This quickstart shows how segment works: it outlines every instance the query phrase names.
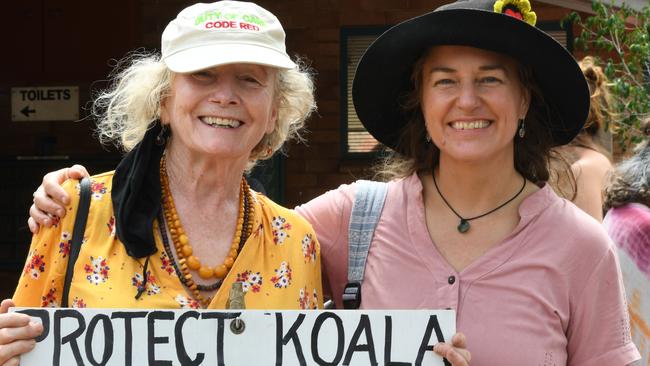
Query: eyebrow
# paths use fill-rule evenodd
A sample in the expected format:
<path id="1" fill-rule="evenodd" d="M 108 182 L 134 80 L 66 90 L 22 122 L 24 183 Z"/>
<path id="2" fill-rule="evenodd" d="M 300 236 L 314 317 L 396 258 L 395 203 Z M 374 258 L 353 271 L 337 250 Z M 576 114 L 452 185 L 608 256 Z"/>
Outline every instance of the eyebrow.
<path id="1" fill-rule="evenodd" d="M 479 67 L 479 70 L 484 71 L 500 70 L 506 74 L 508 74 L 507 70 L 503 65 L 499 64 L 494 64 L 492 65 L 486 65 Z"/>
<path id="2" fill-rule="evenodd" d="M 484 65 L 479 67 L 480 72 L 481 71 L 487 71 L 500 70 L 506 74 L 508 74 L 507 70 L 506 69 L 503 65 L 497 64 L 487 64 L 489 65 Z M 429 73 L 431 74 L 435 72 L 452 73 L 456 72 L 457 70 L 452 68 L 443 66 L 438 66 L 440 67 L 434 67 L 430 69 Z"/>

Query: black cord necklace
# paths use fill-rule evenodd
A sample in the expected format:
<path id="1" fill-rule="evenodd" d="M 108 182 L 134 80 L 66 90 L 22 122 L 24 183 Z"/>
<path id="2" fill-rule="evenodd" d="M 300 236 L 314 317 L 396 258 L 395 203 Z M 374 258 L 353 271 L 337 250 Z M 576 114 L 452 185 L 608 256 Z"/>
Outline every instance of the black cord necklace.
<path id="1" fill-rule="evenodd" d="M 461 233 L 465 233 L 469 231 L 470 227 L 469 221 L 477 219 L 483 217 L 492 213 L 498 210 L 514 200 L 516 198 L 522 193 L 526 185 L 526 177 L 523 178 L 523 184 L 520 190 L 512 197 L 497 207 L 483 214 L 473 217 L 469 218 L 465 218 L 458 214 L 454 208 L 450 205 L 441 192 L 437 184 L 435 176 L 435 173 L 432 169 L 432 176 L 435 188 L 443 201 L 447 206 L 460 220 L 457 230 Z"/>

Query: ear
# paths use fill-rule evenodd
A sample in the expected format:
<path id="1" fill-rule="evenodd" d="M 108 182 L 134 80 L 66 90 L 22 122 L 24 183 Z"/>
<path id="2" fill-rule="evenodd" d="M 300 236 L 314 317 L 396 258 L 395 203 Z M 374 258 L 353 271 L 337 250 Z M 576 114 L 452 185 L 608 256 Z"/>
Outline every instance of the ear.
<path id="1" fill-rule="evenodd" d="M 278 120 L 279 108 L 278 103 L 273 103 L 270 113 L 270 117 L 268 123 L 267 122 L 266 134 L 270 134 L 274 131 L 275 131 Z"/>
<path id="2" fill-rule="evenodd" d="M 169 115 L 168 106 L 168 101 L 169 97 L 164 97 L 160 103 L 160 114 L 159 118 L 161 122 L 163 125 L 168 124 L 169 124 L 169 119 L 170 119 Z"/>
<path id="3" fill-rule="evenodd" d="M 172 109 L 174 102 L 174 94 L 176 74 L 172 72 L 169 84 L 169 92 L 164 93 L 160 101 L 160 113 L 159 120 L 164 124 L 170 124 L 171 120 Z"/>

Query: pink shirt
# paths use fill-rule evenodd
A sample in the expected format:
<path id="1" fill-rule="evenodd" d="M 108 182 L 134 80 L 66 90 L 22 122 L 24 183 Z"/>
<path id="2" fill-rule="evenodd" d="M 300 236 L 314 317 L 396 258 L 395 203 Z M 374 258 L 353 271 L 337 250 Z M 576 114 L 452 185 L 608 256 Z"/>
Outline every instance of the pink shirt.
<path id="1" fill-rule="evenodd" d="M 547 186 L 527 198 L 519 208 L 521 219 L 513 233 L 461 272 L 455 271 L 438 252 L 426 229 L 421 183 L 416 175 L 390 183 L 385 205 L 369 253 L 362 290 L 362 308 L 395 309 L 406 308 L 455 309 L 457 313 L 457 329 L 466 334 L 473 365 L 519 366 L 524 365 L 626 365 L 640 357 L 630 338 L 629 324 L 615 251 L 603 228 L 594 220 L 570 203 L 560 198 Z M 355 187 L 354 183 L 329 192 L 296 209 L 312 223 L 321 244 L 323 268 L 338 307 L 342 309 L 340 296 L 347 281 L 347 231 Z"/>
<path id="2" fill-rule="evenodd" d="M 642 272 L 650 279 L 650 208 L 642 204 L 636 203 L 630 203 L 620 207 L 613 208 L 607 212 L 604 220 L 604 224 L 610 236 L 620 249 L 633 258 L 638 268 Z"/>
<path id="3" fill-rule="evenodd" d="M 638 346 L 642 356 L 642 365 L 650 364 L 650 317 L 650 207 L 637 203 L 630 203 L 623 206 L 608 210 L 603 222 L 607 231 L 617 246 L 627 295 L 628 307 L 630 314 L 633 339 Z"/>

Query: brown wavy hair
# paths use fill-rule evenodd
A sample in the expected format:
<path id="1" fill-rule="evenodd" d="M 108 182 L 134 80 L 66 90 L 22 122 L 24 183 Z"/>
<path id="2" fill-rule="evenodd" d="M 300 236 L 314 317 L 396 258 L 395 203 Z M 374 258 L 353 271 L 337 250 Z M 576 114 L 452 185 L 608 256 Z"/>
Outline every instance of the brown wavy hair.
<path id="1" fill-rule="evenodd" d="M 524 66 L 515 60 L 517 69 L 518 78 L 523 90 L 528 90 L 531 96 L 530 107 L 525 118 L 526 134 L 524 138 L 515 135 L 514 143 L 515 169 L 527 179 L 539 185 L 550 180 L 551 171 L 549 167 L 552 161 L 559 165 L 565 166 L 566 169 L 553 170 L 554 174 L 566 174 L 571 187 L 575 187 L 575 180 L 570 170 L 568 163 L 552 150 L 554 144 L 551 132 L 546 121 L 550 121 L 556 115 L 546 102 L 530 68 Z M 425 139 L 427 133 L 421 108 L 422 83 L 424 62 L 426 57 L 426 53 L 414 63 L 411 80 L 414 87 L 403 98 L 401 102 L 404 111 L 409 117 L 409 121 L 400 136 L 395 151 L 391 151 L 375 168 L 376 178 L 380 180 L 389 180 L 405 177 L 417 172 L 428 171 L 438 166 L 440 150 L 432 143 L 427 143 Z"/>

